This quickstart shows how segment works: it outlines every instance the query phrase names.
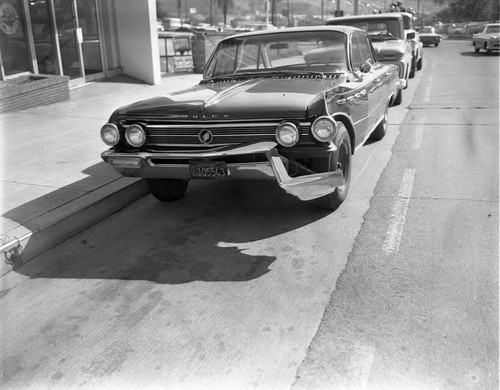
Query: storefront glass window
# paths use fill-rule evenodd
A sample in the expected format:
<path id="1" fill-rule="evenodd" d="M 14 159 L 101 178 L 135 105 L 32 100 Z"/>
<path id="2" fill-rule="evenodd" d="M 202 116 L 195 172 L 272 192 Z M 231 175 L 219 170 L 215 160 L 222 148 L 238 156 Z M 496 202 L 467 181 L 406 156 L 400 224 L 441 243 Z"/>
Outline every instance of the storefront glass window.
<path id="1" fill-rule="evenodd" d="M 3 68 L 6 76 L 27 71 L 31 71 L 29 48 L 27 41 L 28 39 L 26 35 L 25 23 L 22 0 L 0 0 L 0 46 Z"/>

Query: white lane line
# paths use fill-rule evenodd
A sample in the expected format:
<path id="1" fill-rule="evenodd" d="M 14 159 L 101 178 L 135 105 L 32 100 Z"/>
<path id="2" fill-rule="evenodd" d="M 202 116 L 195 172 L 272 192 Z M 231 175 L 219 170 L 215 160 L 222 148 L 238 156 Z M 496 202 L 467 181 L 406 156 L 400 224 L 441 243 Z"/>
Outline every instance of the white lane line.
<path id="1" fill-rule="evenodd" d="M 423 137 L 424 123 L 419 122 L 416 126 L 415 137 L 412 144 L 412 149 L 419 149 L 421 146 Z"/>
<path id="2" fill-rule="evenodd" d="M 382 250 L 388 254 L 398 253 L 401 240 L 412 191 L 415 174 L 415 169 L 411 168 L 405 170 L 398 195 L 398 199 L 395 204 L 392 211 L 390 225 L 386 233 L 386 234 Z"/>
<path id="3" fill-rule="evenodd" d="M 431 93 L 431 85 L 428 85 L 425 89 L 424 98 L 424 102 L 428 102 L 430 101 Z"/>

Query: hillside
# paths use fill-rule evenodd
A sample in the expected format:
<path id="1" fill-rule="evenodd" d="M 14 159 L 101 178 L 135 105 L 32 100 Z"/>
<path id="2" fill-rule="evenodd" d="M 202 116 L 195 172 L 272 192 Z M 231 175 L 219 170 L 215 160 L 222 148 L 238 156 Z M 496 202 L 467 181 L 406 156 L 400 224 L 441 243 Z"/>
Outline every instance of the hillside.
<path id="1" fill-rule="evenodd" d="M 321 0 L 277 0 L 277 13 L 286 12 L 288 3 L 290 6 L 291 13 L 296 15 L 321 16 Z M 265 14 L 264 0 L 233 0 L 234 7 L 228 11 L 228 19 L 250 15 Z M 209 0 L 181 0 L 181 13 L 184 18 L 189 14 L 195 13 L 201 16 L 209 17 Z M 359 14 L 371 13 L 375 10 L 382 10 L 385 4 L 388 8 L 392 2 L 392 0 L 359 0 Z M 169 17 L 177 17 L 179 12 L 178 7 L 178 0 L 157 0 L 158 8 L 167 11 Z M 444 8 L 435 4 L 433 0 L 420 0 L 420 13 L 431 15 Z M 324 0 L 324 13 L 325 17 L 330 17 L 336 9 L 336 0 Z M 353 0 L 340 0 L 341 8 L 347 14 L 353 14 Z M 404 7 L 410 7 L 415 11 L 417 11 L 418 0 L 407 0 L 401 2 Z M 222 12 L 214 6 L 212 14 L 214 21 L 220 21 Z"/>

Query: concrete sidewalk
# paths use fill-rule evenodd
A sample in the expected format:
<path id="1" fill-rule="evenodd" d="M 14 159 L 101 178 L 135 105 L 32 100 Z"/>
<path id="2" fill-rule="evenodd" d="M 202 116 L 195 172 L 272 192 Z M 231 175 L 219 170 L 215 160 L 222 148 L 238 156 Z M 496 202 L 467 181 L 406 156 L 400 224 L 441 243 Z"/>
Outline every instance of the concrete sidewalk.
<path id="1" fill-rule="evenodd" d="M 8 113 L 0 114 L 2 159 L 1 185 L 1 236 L 0 249 L 3 259 L 0 263 L 0 276 L 5 274 L 65 240 L 91 226 L 149 192 L 143 180 L 122 177 L 100 159 L 100 153 L 108 147 L 100 139 L 99 131 L 114 110 L 125 104 L 189 87 L 198 83 L 201 78 L 200 74 L 178 74 L 163 78 L 161 85 L 151 86 L 125 76 L 88 84 L 71 90 L 69 101 Z"/>

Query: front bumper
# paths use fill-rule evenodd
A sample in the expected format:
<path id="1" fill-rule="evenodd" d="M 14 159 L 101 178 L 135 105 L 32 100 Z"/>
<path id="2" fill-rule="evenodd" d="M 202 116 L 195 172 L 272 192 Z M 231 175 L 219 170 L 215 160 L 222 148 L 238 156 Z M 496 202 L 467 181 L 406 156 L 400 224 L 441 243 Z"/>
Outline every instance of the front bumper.
<path id="1" fill-rule="evenodd" d="M 487 49 L 490 50 L 500 50 L 500 45 L 498 40 L 494 41 L 487 41 Z"/>
<path id="2" fill-rule="evenodd" d="M 210 151 L 188 152 L 171 152 L 153 153 L 147 152 L 121 153 L 110 150 L 106 151 L 101 154 L 102 159 L 113 167 L 121 174 L 128 177 L 157 178 L 191 180 L 189 165 L 189 160 L 199 160 L 222 159 L 226 157 L 235 157 L 239 155 L 258 154 L 265 154 L 267 161 L 255 162 L 227 163 L 228 176 L 213 178 L 215 180 L 275 180 L 284 191 L 302 200 L 309 200 L 318 198 L 333 192 L 335 188 L 344 184 L 343 174 L 341 170 L 319 173 L 313 173 L 291 178 L 288 173 L 289 160 L 280 154 L 277 148 L 278 144 L 274 142 L 261 142 L 256 144 L 232 147 L 223 147 Z M 331 151 L 336 150 L 333 144 Z"/>
<path id="3" fill-rule="evenodd" d="M 439 44 L 441 41 L 441 39 L 437 38 L 430 38 L 428 39 L 422 40 L 420 41 L 424 44 L 422 45 L 432 45 Z"/>

